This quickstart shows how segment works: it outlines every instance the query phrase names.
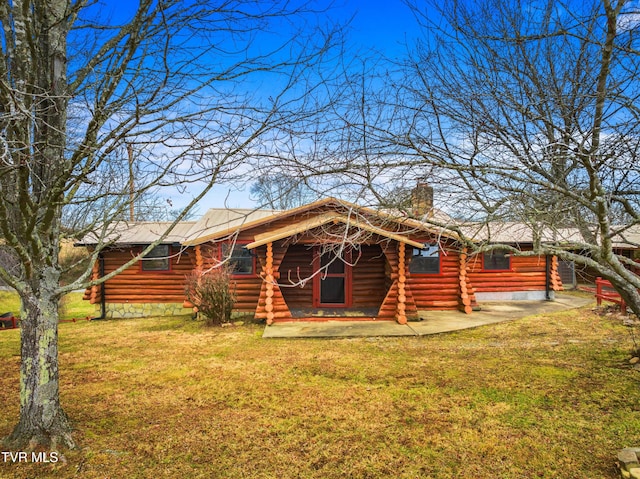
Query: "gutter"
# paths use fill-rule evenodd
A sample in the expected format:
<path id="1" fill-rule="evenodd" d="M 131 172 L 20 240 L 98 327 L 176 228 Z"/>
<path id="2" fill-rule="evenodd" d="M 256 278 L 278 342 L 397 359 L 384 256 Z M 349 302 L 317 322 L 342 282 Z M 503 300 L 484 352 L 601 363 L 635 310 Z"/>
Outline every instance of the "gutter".
<path id="1" fill-rule="evenodd" d="M 551 264 L 550 263 L 550 258 L 548 254 L 546 254 L 545 257 L 545 298 L 547 301 L 551 301 L 552 299 L 550 288 L 551 288 L 550 269 Z"/>

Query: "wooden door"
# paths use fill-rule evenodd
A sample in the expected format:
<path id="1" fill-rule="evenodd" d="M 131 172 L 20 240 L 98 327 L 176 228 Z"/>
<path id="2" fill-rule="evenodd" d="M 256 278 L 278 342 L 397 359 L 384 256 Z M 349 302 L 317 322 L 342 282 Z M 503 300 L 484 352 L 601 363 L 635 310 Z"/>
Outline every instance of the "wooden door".
<path id="1" fill-rule="evenodd" d="M 351 293 L 352 285 L 351 283 L 352 275 L 350 260 L 351 255 L 349 250 L 343 250 L 339 258 L 333 251 L 321 252 L 320 248 L 316 248 L 314 256 L 314 293 L 313 297 L 314 307 L 331 308 L 329 307 L 341 308 L 350 307 L 352 302 Z"/>

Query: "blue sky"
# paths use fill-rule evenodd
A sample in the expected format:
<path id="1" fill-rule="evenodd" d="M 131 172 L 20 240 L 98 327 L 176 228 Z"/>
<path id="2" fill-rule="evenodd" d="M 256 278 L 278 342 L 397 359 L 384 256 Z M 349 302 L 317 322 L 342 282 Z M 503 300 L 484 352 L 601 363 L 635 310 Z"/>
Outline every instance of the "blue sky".
<path id="1" fill-rule="evenodd" d="M 349 46 L 355 51 L 375 50 L 388 57 L 395 58 L 403 54 L 405 49 L 405 43 L 416 36 L 416 21 L 410 9 L 400 0 L 344 0 L 344 5 L 336 7 L 330 14 L 335 18 L 345 21 L 353 16 L 349 35 L 346 40 Z M 202 215 L 208 207 L 223 206 L 242 208 L 250 208 L 256 206 L 249 198 L 250 181 L 239 191 L 237 186 L 232 188 L 222 185 L 218 186 L 201 201 L 197 212 Z"/>
<path id="2" fill-rule="evenodd" d="M 376 0 L 369 1 L 361 0 L 347 0 L 344 7 L 338 9 L 346 13 L 345 17 L 352 13 L 356 13 L 352 24 L 353 30 L 351 34 L 350 42 L 356 45 L 378 49 L 389 56 L 393 56 L 403 51 L 403 44 L 406 38 L 410 39 L 416 36 L 416 22 L 409 8 L 399 0 L 390 0 L 386 1 Z"/>
<path id="3" fill-rule="evenodd" d="M 410 9 L 399 0 L 345 0 L 343 6 L 336 6 L 330 14 L 336 19 L 345 20 L 353 17 L 349 34 L 346 40 L 352 51 L 375 50 L 388 57 L 395 58 L 403 54 L 405 48 L 404 44 L 416 36 L 416 22 Z M 250 181 L 243 188 L 238 185 L 231 187 L 223 185 L 216 186 L 200 203 L 196 213 L 202 214 L 210 207 L 219 207 L 223 206 L 241 208 L 250 208 L 256 206 L 249 198 Z"/>
<path id="4" fill-rule="evenodd" d="M 350 52 L 361 52 L 376 51 L 387 57 L 396 58 L 404 53 L 404 43 L 412 40 L 416 34 L 416 22 L 410 9 L 400 0 L 336 0 L 334 7 L 326 13 L 333 20 L 345 22 L 352 17 L 346 42 Z M 233 186 L 217 185 L 200 203 L 196 213 L 201 214 L 211 207 L 251 207 L 255 206 L 249 197 L 250 180 L 246 184 Z M 101 15 L 108 14 L 115 21 L 127 16 L 128 12 L 136 8 L 137 3 L 130 0 L 106 0 L 98 6 L 102 8 Z M 186 193 L 184 197 L 176 196 L 171 198 L 174 208 L 188 203 L 190 194 Z M 327 4 L 323 1 L 319 4 Z"/>

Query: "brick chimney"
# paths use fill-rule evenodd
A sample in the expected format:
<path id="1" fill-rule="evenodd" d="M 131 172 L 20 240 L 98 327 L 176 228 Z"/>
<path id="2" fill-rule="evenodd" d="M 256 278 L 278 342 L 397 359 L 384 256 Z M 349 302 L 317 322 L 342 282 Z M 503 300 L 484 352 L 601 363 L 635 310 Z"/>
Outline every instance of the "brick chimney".
<path id="1" fill-rule="evenodd" d="M 419 180 L 416 186 L 411 193 L 411 207 L 413 215 L 419 218 L 432 215 L 434 191 L 433 187 L 429 186 L 427 182 Z"/>

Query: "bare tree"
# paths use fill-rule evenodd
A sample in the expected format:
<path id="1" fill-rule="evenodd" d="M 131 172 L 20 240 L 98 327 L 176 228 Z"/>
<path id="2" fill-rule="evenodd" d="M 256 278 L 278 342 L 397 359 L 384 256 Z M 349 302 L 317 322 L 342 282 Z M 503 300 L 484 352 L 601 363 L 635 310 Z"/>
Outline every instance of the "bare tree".
<path id="1" fill-rule="evenodd" d="M 250 191 L 253 200 L 259 204 L 277 210 L 282 210 L 300 206 L 313 201 L 320 196 L 311 188 L 305 184 L 304 178 L 295 177 L 284 174 L 264 174 L 257 179 L 251 186 Z"/>
<path id="2" fill-rule="evenodd" d="M 536 248 L 529 254 L 550 254 L 585 265 L 612 282 L 634 312 L 640 315 L 640 281 L 636 263 L 618 252 L 620 246 L 639 248 L 640 231 L 640 116 L 637 103 L 640 95 L 640 12 L 633 2 L 603 0 L 518 2 L 510 0 L 483 0 L 475 2 L 409 2 L 424 33 L 398 69 L 361 85 L 351 112 L 360 112 L 360 118 L 344 119 L 361 138 L 352 147 L 354 160 L 350 176 L 378 196 L 398 180 L 401 184 L 426 178 L 448 196 L 453 215 L 487 225 L 492 221 L 517 221 L 530 227 Z M 459 233 L 469 238 L 470 230 L 450 223 Z M 366 86 L 377 82 L 384 86 L 376 90 Z"/>
<path id="3" fill-rule="evenodd" d="M 60 286 L 61 267 L 58 261 L 60 243 L 65 236 L 94 233 L 97 243 L 92 259 L 115 238 L 112 219 L 124 217 L 130 204 L 149 192 L 178 188 L 189 189 L 194 205 L 214 183 L 242 178 L 248 171 L 248 158 L 289 154 L 279 136 L 293 137 L 321 111 L 312 102 L 316 68 L 322 64 L 338 38 L 338 28 L 321 31 L 313 26 L 319 13 L 303 4 L 238 0 L 219 1 L 142 0 L 125 8 L 111 19 L 96 3 L 82 0 L 12 1 L 0 5 L 3 59 L 0 63 L 0 231 L 5 255 L 11 256 L 11 269 L 0 266 L 0 278 L 17 291 L 22 301 L 21 329 L 20 418 L 6 444 L 14 448 L 74 446 L 70 423 L 60 404 L 58 373 L 58 304 L 62 294 L 91 284 L 89 267 L 72 283 Z M 136 187 L 133 198 L 127 180 L 128 160 L 118 153 L 126 145 L 136 148 Z M 135 257 L 101 282 L 139 259 Z M 188 208 L 176 217 L 176 223 L 187 214 Z M 140 254 L 145 255 L 156 244 L 152 244 Z"/>

